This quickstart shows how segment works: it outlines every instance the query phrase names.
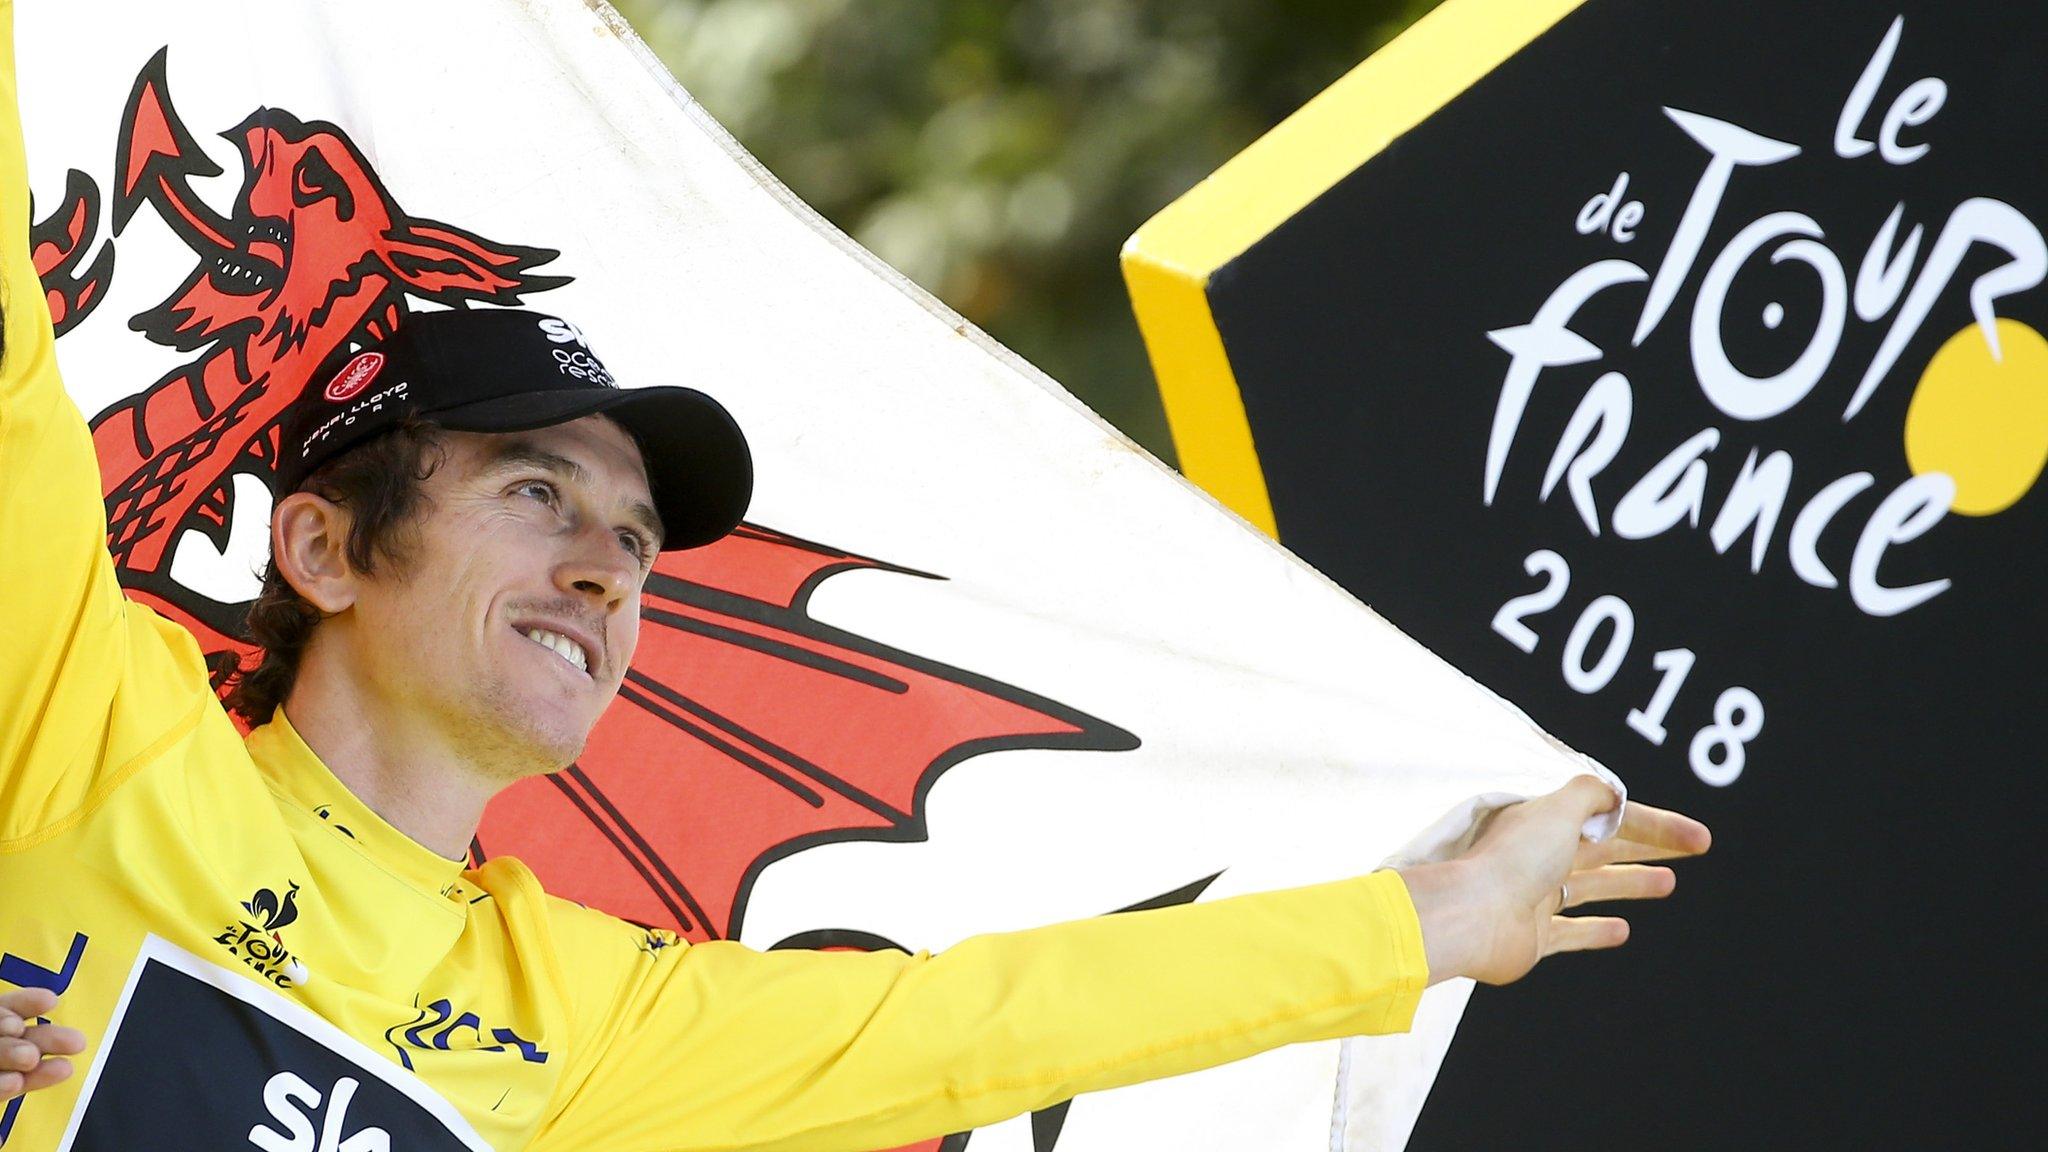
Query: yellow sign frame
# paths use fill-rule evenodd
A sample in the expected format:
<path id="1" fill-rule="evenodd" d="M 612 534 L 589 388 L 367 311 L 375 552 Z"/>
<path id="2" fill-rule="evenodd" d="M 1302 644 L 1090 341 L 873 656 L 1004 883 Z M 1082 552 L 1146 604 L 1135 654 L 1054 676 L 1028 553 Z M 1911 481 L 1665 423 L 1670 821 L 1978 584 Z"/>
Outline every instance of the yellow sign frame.
<path id="1" fill-rule="evenodd" d="M 1121 265 L 1184 474 L 1257 527 L 1277 538 L 1277 524 L 1243 401 L 1206 293 L 1215 273 L 1568 15 L 1587 0 L 1448 0 L 1164 209 L 1133 234 L 1122 249 Z"/>

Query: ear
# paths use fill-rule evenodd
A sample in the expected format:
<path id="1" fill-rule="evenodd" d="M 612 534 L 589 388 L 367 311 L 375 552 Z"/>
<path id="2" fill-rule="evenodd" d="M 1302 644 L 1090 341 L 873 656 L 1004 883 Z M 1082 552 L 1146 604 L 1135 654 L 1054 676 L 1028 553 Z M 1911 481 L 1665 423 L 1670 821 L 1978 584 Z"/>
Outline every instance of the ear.
<path id="1" fill-rule="evenodd" d="M 351 520 L 345 508 L 314 493 L 301 491 L 288 495 L 274 507 L 271 530 L 272 557 L 280 575 L 308 602 L 325 615 L 334 615 L 352 606 L 359 591 L 360 576 L 350 564 L 344 548 Z"/>

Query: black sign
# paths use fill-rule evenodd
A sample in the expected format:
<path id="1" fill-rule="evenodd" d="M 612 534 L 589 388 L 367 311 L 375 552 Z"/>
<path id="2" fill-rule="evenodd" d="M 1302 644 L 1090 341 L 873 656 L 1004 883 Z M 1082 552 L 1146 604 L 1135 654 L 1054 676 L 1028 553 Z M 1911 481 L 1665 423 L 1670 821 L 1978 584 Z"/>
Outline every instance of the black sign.
<path id="1" fill-rule="evenodd" d="M 1521 988 L 1475 995 L 1411 1148 L 1953 1148 L 1970 1133 L 2030 1128 L 2031 987 L 2005 978 L 2037 916 L 2035 769 L 2048 738 L 2042 570 L 2048 555 L 2048 498 L 2038 482 L 2048 450 L 2048 8 L 1995 3 L 1636 3 L 1590 0 L 1209 275 L 1205 295 L 1242 399 L 1279 538 L 1403 629 L 1626 778 L 1640 797 L 1697 813 L 1717 830 L 1713 855 L 1684 869 L 1672 903 L 1631 913 L 1637 936 L 1621 953 L 1549 963 Z"/>
<path id="2" fill-rule="evenodd" d="M 151 938 L 82 1100 L 68 1148 L 72 1152 L 208 1152 L 252 1148 L 275 1152 L 472 1152 L 486 1147 L 479 1138 L 456 1135 L 466 1129 L 453 1108 L 391 1063 L 274 993 Z"/>

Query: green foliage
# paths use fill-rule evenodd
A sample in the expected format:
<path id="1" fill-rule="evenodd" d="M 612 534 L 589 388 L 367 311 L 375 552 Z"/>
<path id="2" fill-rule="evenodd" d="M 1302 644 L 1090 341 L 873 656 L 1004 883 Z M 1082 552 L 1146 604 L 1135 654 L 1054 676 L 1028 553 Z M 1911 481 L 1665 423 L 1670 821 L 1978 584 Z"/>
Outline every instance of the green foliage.
<path id="1" fill-rule="evenodd" d="M 1433 6 L 1431 0 L 616 0 L 618 7 L 694 96 L 792 190 L 867 247 L 1043 370 L 1152 451 L 1171 461 L 1171 445 L 1116 263 L 1119 246 L 1140 224 Z"/>

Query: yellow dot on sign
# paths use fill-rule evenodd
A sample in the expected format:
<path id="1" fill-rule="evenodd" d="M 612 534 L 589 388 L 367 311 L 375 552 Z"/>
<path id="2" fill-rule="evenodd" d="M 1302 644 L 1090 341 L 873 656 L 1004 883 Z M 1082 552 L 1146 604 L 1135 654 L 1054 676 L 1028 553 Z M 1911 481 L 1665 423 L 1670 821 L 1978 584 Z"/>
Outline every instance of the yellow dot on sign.
<path id="1" fill-rule="evenodd" d="M 1979 517 L 2003 511 L 2028 493 L 2048 463 L 2048 341 L 2030 325 L 2002 317 L 1995 321 L 2000 355 L 1995 357 L 1981 330 L 1973 323 L 1950 338 L 1929 362 L 1910 401 L 1903 430 L 1907 462 L 1915 475 L 1938 471 L 1953 477 L 1956 487 L 1952 511 Z"/>

